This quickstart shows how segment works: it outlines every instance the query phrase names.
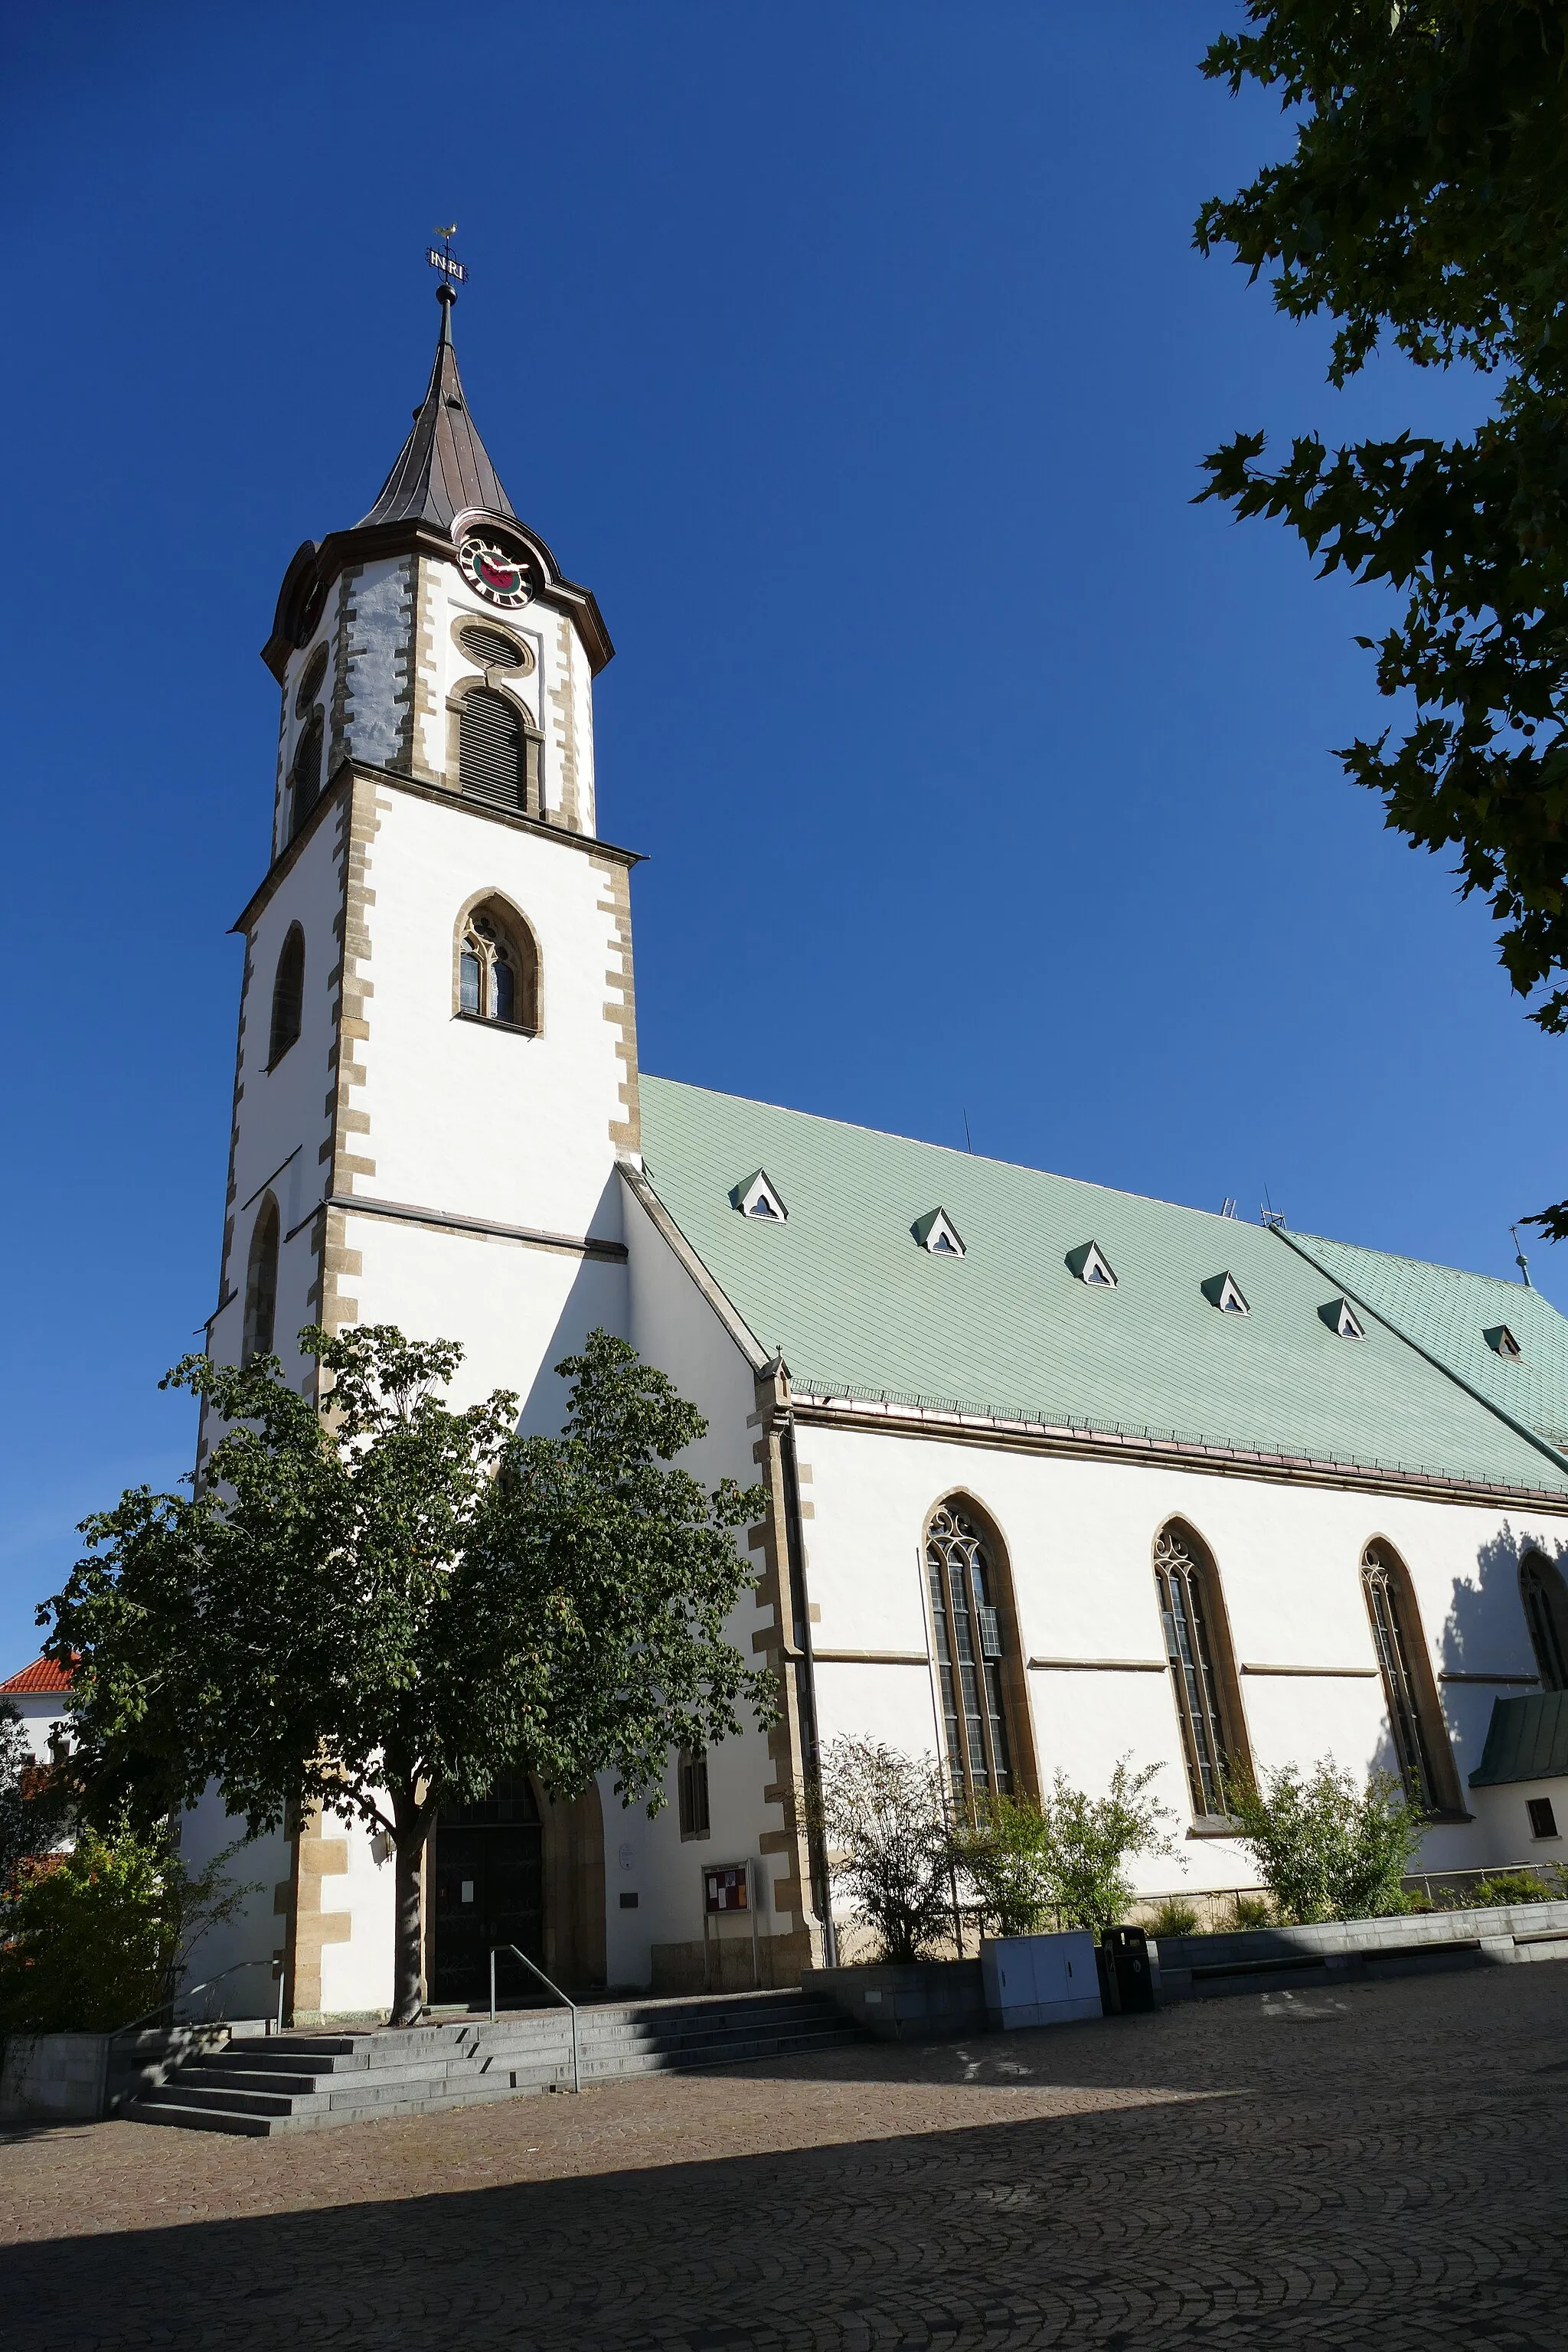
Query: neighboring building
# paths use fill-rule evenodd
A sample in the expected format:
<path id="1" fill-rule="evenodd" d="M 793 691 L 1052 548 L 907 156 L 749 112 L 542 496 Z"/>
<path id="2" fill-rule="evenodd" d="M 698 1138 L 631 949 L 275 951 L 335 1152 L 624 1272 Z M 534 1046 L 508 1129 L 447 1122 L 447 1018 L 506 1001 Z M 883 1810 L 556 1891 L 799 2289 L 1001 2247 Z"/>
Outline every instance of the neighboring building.
<path id="1" fill-rule="evenodd" d="M 64 1730 L 69 1677 L 51 1661 L 40 1657 L 0 1683 L 0 1706 L 7 1702 L 16 1709 L 35 1762 L 49 1762 L 52 1735 Z"/>
<path id="2" fill-rule="evenodd" d="M 1561 1680 L 1552 1688 L 1499 1701 L 1494 1707 L 1480 1765 L 1469 1777 L 1470 1801 L 1497 1858 L 1524 1858 L 1538 1864 L 1568 1864 L 1568 1691 Z"/>
<path id="3" fill-rule="evenodd" d="M 1119 1755 L 1162 1763 L 1188 1868 L 1151 1864 L 1144 1886 L 1235 1887 L 1253 1875 L 1222 1811 L 1226 1770 L 1336 1758 L 1403 1770 L 1430 1809 L 1424 1866 L 1453 1870 L 1521 1857 L 1519 1824 L 1465 1798 L 1498 1695 L 1563 1686 L 1568 1500 L 1568 1325 L 1531 1290 L 1163 1203 L 646 1076 L 638 1066 L 628 882 L 636 856 L 596 835 L 592 683 L 613 652 L 597 604 L 516 515 L 474 427 L 456 370 L 446 286 L 436 366 L 408 442 L 364 520 L 298 551 L 264 655 L 282 693 L 268 867 L 237 923 L 247 940 L 221 1282 L 209 1346 L 224 1362 L 274 1347 L 309 1388 L 292 1335 L 370 1319 L 464 1342 L 459 1402 L 502 1385 L 522 1392 L 525 1428 L 557 1426 L 563 1393 L 551 1368 L 598 1325 L 629 1337 L 708 1416 L 693 1470 L 768 1486 L 768 1515 L 749 1537 L 759 1583 L 733 1618 L 733 1638 L 778 1675 L 780 1721 L 699 1758 L 670 1758 L 667 1811 L 623 1813 L 605 1783 L 562 1805 L 521 1778 L 437 1825 L 428 1876 L 428 1989 L 437 2002 L 479 1995 L 489 1944 L 516 1939 L 564 1981 L 691 1990 L 717 1960 L 728 1982 L 784 1981 L 825 1948 L 823 1868 L 795 1801 L 816 1742 L 850 1731 L 943 1754 L 960 1788 L 1102 1787 Z M 329 1816 L 241 1863 L 270 1885 L 219 1959 L 280 1951 L 295 2019 L 383 2011 L 391 1994 L 392 1870 L 380 1842 Z M 704 1920 L 701 1866 L 747 1865 L 760 1903 Z M 210 1801 L 186 1831 L 193 1853 L 228 1833 Z"/>

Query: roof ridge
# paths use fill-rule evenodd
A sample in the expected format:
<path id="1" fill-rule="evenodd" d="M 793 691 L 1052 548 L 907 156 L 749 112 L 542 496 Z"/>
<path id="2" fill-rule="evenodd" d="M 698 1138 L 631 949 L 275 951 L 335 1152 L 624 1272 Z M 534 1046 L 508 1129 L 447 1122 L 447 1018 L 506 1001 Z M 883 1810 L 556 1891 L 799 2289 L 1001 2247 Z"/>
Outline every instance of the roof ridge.
<path id="1" fill-rule="evenodd" d="M 642 1079 L 722 1100 L 736 1102 L 860 1134 L 910 1145 L 919 1150 L 943 1153 L 962 1162 L 975 1162 L 1107 1194 L 1111 1197 L 1143 1202 L 1212 1223 L 1242 1226 L 1250 1233 L 1267 1230 L 1246 1220 L 1224 1217 L 1220 1213 L 1085 1178 L 919 1138 L 823 1113 L 699 1085 L 692 1081 L 663 1077 L 653 1072 L 643 1072 Z"/>

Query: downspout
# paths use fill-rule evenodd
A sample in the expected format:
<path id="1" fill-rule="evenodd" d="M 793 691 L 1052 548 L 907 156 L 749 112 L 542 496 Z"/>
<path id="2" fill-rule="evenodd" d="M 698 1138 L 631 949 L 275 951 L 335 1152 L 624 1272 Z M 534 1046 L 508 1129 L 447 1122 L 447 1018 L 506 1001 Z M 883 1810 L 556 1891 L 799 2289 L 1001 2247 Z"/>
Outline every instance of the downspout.
<path id="1" fill-rule="evenodd" d="M 797 1715 L 801 1727 L 803 1769 L 807 1789 L 806 1836 L 812 1895 L 822 1925 L 825 1966 L 837 1968 L 837 1957 L 826 1840 L 819 1814 L 822 1790 L 818 1726 L 809 1602 L 806 1591 L 795 1421 L 789 1396 L 788 1373 L 781 1357 L 777 1369 L 784 1399 L 776 1417 L 780 1432 L 780 1456 L 783 1474 L 788 1577 L 793 1638 L 784 1650 L 794 1670 Z"/>

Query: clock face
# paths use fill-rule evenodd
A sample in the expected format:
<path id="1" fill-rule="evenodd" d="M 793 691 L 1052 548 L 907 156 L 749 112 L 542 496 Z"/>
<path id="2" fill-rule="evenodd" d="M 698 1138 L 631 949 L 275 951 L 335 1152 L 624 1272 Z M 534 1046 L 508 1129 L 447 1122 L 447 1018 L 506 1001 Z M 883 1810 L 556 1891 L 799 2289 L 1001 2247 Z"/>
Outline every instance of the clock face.
<path id="1" fill-rule="evenodd" d="M 503 608 L 516 608 L 528 603 L 531 593 L 529 575 L 524 566 L 496 546 L 472 535 L 464 539 L 459 551 L 459 566 L 471 585 L 487 602 Z"/>

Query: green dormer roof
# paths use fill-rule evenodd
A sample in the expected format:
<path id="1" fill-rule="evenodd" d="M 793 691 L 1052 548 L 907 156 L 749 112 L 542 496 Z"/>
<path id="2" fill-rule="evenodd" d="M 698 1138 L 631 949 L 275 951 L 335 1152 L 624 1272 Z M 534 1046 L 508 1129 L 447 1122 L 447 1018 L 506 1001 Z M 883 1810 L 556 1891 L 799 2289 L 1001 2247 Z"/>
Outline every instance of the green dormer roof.
<path id="1" fill-rule="evenodd" d="M 1328 1276 L 1268 1228 L 671 1081 L 642 1080 L 643 1144 L 647 1178 L 666 1210 L 766 1354 L 782 1349 L 796 1390 L 1226 1449 L 1568 1495 L 1568 1466 L 1478 1401 L 1376 1317 L 1362 1314 L 1363 1339 L 1342 1339 L 1320 1312 L 1349 1290 L 1375 1306 L 1345 1265 Z M 1501 1285 L 1528 1360 L 1553 1352 L 1558 1392 L 1568 1400 L 1568 1326 L 1535 1294 Z M 760 1224 L 733 1213 L 732 1188 L 764 1166 L 790 1205 L 788 1224 Z M 911 1228 L 940 1201 L 964 1241 L 963 1259 L 941 1258 L 911 1244 Z M 1091 1234 L 1116 1272 L 1116 1286 L 1085 1284 L 1068 1264 Z M 1249 1312 L 1215 1312 L 1205 1287 L 1228 1270 Z M 1484 1346 L 1477 1343 L 1504 1381 L 1520 1371 Z"/>

